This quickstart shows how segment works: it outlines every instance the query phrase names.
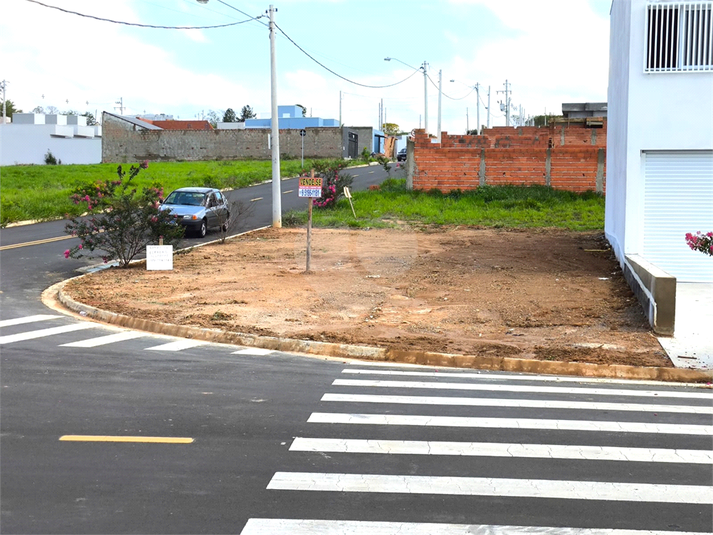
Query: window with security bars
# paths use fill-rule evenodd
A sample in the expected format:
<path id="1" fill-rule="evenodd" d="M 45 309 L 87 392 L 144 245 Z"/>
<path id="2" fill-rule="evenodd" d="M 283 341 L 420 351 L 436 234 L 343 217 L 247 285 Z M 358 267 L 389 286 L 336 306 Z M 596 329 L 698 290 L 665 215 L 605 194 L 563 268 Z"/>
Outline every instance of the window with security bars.
<path id="1" fill-rule="evenodd" d="M 647 5 L 646 49 L 644 72 L 713 72 L 713 0 L 699 0 L 697 1 L 662 2 L 652 2 Z"/>

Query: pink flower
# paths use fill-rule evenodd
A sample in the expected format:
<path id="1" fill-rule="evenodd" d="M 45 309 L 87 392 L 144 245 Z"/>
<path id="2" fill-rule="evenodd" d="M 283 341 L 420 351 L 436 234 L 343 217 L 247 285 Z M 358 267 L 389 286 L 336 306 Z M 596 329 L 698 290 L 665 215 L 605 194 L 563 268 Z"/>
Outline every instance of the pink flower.
<path id="1" fill-rule="evenodd" d="M 65 250 L 64 255 L 64 256 L 66 259 L 69 258 L 70 254 L 70 250 L 68 249 L 69 250 Z"/>
<path id="2" fill-rule="evenodd" d="M 141 168 L 143 169 L 147 169 L 149 165 L 149 164 L 148 160 L 144 160 L 140 165 Z"/>

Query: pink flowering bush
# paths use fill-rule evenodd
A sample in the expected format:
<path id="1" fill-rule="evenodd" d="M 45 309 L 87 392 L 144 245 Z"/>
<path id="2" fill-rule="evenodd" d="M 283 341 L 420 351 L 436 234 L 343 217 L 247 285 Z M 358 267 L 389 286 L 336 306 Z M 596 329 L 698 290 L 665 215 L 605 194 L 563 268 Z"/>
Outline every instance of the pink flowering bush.
<path id="1" fill-rule="evenodd" d="M 322 196 L 313 200 L 313 205 L 320 208 L 327 208 L 335 205 L 337 201 L 343 194 L 344 187 L 350 187 L 354 179 L 351 175 L 340 173 L 343 169 L 347 167 L 347 162 L 338 158 L 333 160 L 321 160 L 312 162 L 312 165 L 315 170 L 315 175 L 323 178 Z"/>
<path id="2" fill-rule="evenodd" d="M 65 258 L 100 257 L 105 262 L 116 259 L 121 267 L 126 267 L 135 256 L 145 250 L 146 245 L 158 243 L 159 237 L 163 237 L 164 244 L 177 246 L 183 236 L 184 228 L 175 224 L 169 211 L 160 211 L 163 193 L 161 185 L 155 184 L 138 193 L 136 188 L 132 188 L 132 181 L 142 169 L 148 168 L 148 161 L 137 165 L 132 165 L 127 173 L 120 164 L 117 169 L 118 180 L 107 180 L 77 189 L 71 198 L 75 204 L 86 204 L 86 215 L 72 218 L 65 228 L 65 232 L 80 239 L 80 243 L 64 252 Z"/>
<path id="3" fill-rule="evenodd" d="M 694 234 L 688 233 L 685 235 L 686 243 L 692 250 L 701 252 L 708 255 L 713 256 L 713 232 L 709 232 L 705 234 L 699 231 Z"/>

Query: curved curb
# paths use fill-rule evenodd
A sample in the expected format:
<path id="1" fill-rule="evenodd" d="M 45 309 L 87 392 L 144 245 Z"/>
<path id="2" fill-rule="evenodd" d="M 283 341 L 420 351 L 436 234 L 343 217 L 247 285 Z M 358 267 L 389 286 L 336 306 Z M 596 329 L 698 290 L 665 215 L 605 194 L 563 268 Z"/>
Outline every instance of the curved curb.
<path id="1" fill-rule="evenodd" d="M 42 295 L 43 302 L 56 299 L 66 308 L 79 314 L 83 317 L 122 327 L 154 333 L 218 343 L 234 344 L 284 352 L 293 352 L 331 357 L 361 359 L 385 362 L 406 363 L 438 367 L 453 367 L 525 373 L 639 380 L 691 383 L 709 383 L 713 381 L 713 370 L 701 370 L 654 367 L 641 367 L 622 365 L 602 365 L 585 363 L 449 354 L 429 352 L 379 348 L 375 347 L 264 336 L 163 323 L 117 314 L 77 302 L 63 292 L 64 285 L 72 278 L 49 287 Z"/>

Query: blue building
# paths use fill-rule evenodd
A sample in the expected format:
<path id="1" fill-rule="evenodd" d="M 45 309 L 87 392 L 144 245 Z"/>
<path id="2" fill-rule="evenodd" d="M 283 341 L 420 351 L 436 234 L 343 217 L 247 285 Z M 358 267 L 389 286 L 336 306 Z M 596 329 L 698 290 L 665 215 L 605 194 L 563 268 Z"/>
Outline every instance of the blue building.
<path id="1" fill-rule="evenodd" d="M 339 122 L 335 119 L 324 119 L 316 117 L 303 117 L 303 109 L 298 106 L 295 105 L 291 106 L 278 106 L 279 127 L 282 129 L 304 129 L 310 127 L 340 127 Z M 271 128 L 271 117 L 264 119 L 247 119 L 245 122 L 245 128 Z"/>

